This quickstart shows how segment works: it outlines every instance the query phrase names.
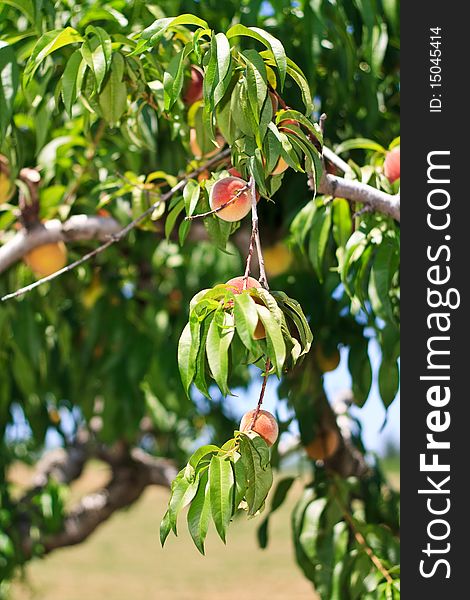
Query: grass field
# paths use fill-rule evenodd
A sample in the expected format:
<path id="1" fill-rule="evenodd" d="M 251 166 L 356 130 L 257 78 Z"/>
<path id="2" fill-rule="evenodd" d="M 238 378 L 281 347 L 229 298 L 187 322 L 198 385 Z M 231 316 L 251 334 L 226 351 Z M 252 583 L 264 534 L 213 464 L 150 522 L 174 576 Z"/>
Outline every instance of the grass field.
<path id="1" fill-rule="evenodd" d="M 256 532 L 260 519 L 248 520 L 243 517 L 229 529 L 227 547 L 211 531 L 206 544 L 206 558 L 199 555 L 187 533 L 185 521 L 181 520 L 179 537 L 170 536 L 163 551 L 158 539 L 158 526 L 168 498 L 168 491 L 153 487 L 130 509 L 116 514 L 84 543 L 76 547 L 60 550 L 41 560 L 34 561 L 26 570 L 26 581 L 14 583 L 11 600 L 236 600 L 312 600 L 316 598 L 312 587 L 295 564 L 290 536 L 290 511 L 300 491 L 300 486 L 291 489 L 288 501 L 270 520 L 270 544 L 265 551 L 257 547 Z M 101 466 L 93 465 L 74 489 L 75 496 L 95 488 L 106 480 L 106 471 Z M 24 484 L 28 474 L 23 470 L 15 472 L 15 479 Z"/>

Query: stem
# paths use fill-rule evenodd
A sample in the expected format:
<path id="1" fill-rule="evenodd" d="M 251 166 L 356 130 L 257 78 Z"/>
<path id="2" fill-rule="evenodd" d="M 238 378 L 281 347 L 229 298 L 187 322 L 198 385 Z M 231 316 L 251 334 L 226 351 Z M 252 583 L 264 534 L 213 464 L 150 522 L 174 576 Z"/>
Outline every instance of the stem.
<path id="1" fill-rule="evenodd" d="M 335 498 L 342 512 L 344 517 L 350 528 L 356 540 L 370 559 L 379 572 L 383 575 L 388 584 L 392 584 L 393 580 L 388 571 L 374 552 L 361 532 L 357 528 L 353 518 L 347 509 L 342 503 L 339 498 L 339 491 Z"/>
<path id="2" fill-rule="evenodd" d="M 255 410 L 251 424 L 249 429 L 252 430 L 255 424 L 259 414 L 261 408 L 265 393 L 269 371 L 271 367 L 271 362 L 269 358 L 267 358 L 265 372 L 264 376 L 261 390 L 260 395 L 257 406 Z"/>
<path id="3" fill-rule="evenodd" d="M 289 110 L 290 107 L 286 104 L 284 100 L 275 89 L 270 86 L 269 85 L 269 90 L 274 94 L 278 101 L 280 106 L 285 110 Z"/>
<path id="4" fill-rule="evenodd" d="M 257 208 L 256 193 L 255 181 L 253 175 L 249 182 L 251 190 L 252 214 L 252 236 L 255 242 L 258 258 L 260 275 L 259 279 L 260 285 L 269 291 L 269 287 L 265 269 L 264 260 L 259 232 Z"/>
<path id="5" fill-rule="evenodd" d="M 115 243 L 122 239 L 133 229 L 153 213 L 156 208 L 163 202 L 167 202 L 176 193 L 185 187 L 187 181 L 201 172 L 219 161 L 230 153 L 230 148 L 222 152 L 218 155 L 188 174 L 172 188 L 166 193 L 162 195 L 146 210 L 122 229 L 112 236 L 103 244 L 72 263 L 50 275 L 40 279 L 26 286 L 6 295 L 1 298 L 1 302 L 21 296 L 27 293 L 43 284 L 53 280 L 63 274 L 69 272 L 102 252 Z"/>
<path id="6" fill-rule="evenodd" d="M 243 290 L 247 290 L 248 278 L 250 274 L 252 255 L 253 257 L 255 238 L 253 230 L 250 239 L 249 249 L 246 261 L 246 265 L 243 280 Z"/>

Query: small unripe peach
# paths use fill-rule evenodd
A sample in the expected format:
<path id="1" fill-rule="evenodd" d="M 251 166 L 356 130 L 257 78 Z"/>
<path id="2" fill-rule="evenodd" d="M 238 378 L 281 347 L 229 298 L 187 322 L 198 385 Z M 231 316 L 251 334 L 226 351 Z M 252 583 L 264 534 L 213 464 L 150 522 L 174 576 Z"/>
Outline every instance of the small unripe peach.
<path id="1" fill-rule="evenodd" d="M 240 178 L 231 176 L 219 180 L 212 186 L 209 199 L 211 209 L 213 210 L 227 203 L 239 193 L 238 197 L 234 200 L 226 207 L 216 213 L 218 217 L 225 221 L 232 222 L 238 221 L 245 217 L 251 210 L 251 193 L 247 185 L 246 181 Z M 243 188 L 247 188 L 244 191 L 240 192 Z"/>
<path id="2" fill-rule="evenodd" d="M 191 66 L 190 79 L 186 86 L 183 98 L 184 103 L 189 106 L 202 99 L 203 95 L 203 72 L 201 68 L 197 66 L 193 65 Z"/>
<path id="3" fill-rule="evenodd" d="M 274 416 L 269 412 L 265 410 L 260 410 L 253 426 L 252 423 L 256 410 L 251 410 L 244 414 L 241 420 L 239 428 L 241 432 L 253 431 L 260 435 L 264 439 L 268 446 L 272 446 L 277 440 L 279 432 L 278 424 Z"/>
<path id="4" fill-rule="evenodd" d="M 383 166 L 385 175 L 392 184 L 395 181 L 400 178 L 400 146 L 394 148 L 389 152 L 387 154 Z"/>
<path id="5" fill-rule="evenodd" d="M 29 266 L 36 276 L 43 277 L 50 275 L 63 268 L 67 262 L 67 252 L 65 244 L 61 241 L 56 243 L 51 243 L 45 244 L 34 249 L 25 255 L 24 259 L 25 263 Z"/>
<path id="6" fill-rule="evenodd" d="M 326 429 L 319 432 L 316 436 L 306 447 L 306 452 L 309 457 L 314 460 L 325 460 L 331 457 L 338 450 L 339 444 L 339 435 L 337 431 L 333 429 Z"/>

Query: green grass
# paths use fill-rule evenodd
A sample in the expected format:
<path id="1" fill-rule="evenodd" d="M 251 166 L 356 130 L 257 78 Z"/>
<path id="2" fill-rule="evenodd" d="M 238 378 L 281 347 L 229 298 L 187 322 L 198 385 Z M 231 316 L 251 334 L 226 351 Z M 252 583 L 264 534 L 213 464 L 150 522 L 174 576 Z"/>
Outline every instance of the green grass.
<path id="1" fill-rule="evenodd" d="M 213 531 L 209 534 L 206 546 L 206 557 L 201 556 L 193 545 L 186 528 L 185 519 L 181 519 L 178 538 L 171 536 L 167 541 L 165 549 L 161 549 L 158 537 L 159 522 L 164 512 L 169 492 L 159 488 L 148 489 L 142 498 L 130 509 L 116 514 L 82 545 L 57 551 L 42 560 L 35 560 L 26 570 L 27 581 L 14 583 L 12 600 L 216 600 L 288 600 L 316 599 L 312 586 L 303 576 L 295 562 L 290 536 L 290 511 L 301 490 L 300 484 L 291 489 L 288 501 L 272 518 L 270 524 L 270 543 L 266 550 L 259 549 L 256 539 L 256 530 L 261 518 L 248 520 L 243 516 L 230 526 L 226 547 Z M 75 496 L 101 485 L 106 473 L 96 465 L 87 471 L 84 479 L 74 491 Z"/>

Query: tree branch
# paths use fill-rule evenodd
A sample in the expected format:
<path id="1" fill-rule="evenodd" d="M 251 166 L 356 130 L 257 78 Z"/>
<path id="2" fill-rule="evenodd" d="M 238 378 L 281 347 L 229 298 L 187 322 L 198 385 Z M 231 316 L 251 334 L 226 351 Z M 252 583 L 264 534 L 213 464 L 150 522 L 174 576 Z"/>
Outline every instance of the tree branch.
<path id="1" fill-rule="evenodd" d="M 26 500 L 30 498 L 34 488 L 25 495 L 20 502 L 25 513 L 19 528 L 22 542 L 22 550 L 27 558 L 32 556 L 34 545 L 39 542 L 43 547 L 46 554 L 58 548 L 79 544 L 86 539 L 115 512 L 134 503 L 151 484 L 169 487 L 177 472 L 175 466 L 170 460 L 152 457 L 140 449 L 135 448 L 129 452 L 120 452 L 111 459 L 112 476 L 109 482 L 104 488 L 83 497 L 65 517 L 60 531 L 36 539 L 31 529 Z M 54 476 L 64 484 L 78 477 L 77 470 L 73 468 L 77 461 L 78 456 L 89 457 L 87 446 L 77 446 L 73 452 L 64 450 L 49 458 L 53 467 L 49 466 L 41 471 L 41 475 L 33 481 L 46 483 L 48 476 Z M 80 474 L 85 461 L 80 465 Z M 106 453 L 98 456 L 106 458 Z"/>
<path id="2" fill-rule="evenodd" d="M 111 217 L 88 216 L 83 214 L 73 216 L 63 223 L 55 219 L 38 225 L 29 231 L 23 229 L 16 234 L 0 248 L 0 274 L 32 250 L 42 245 L 61 241 L 66 242 L 97 239 L 103 241 L 119 231 L 120 227 L 119 223 Z"/>
<path id="3" fill-rule="evenodd" d="M 1 298 L 2 302 L 23 295 L 28 292 L 45 283 L 53 280 L 61 275 L 74 269 L 102 252 L 115 243 L 118 242 L 154 212 L 161 204 L 171 199 L 174 195 L 185 187 L 189 179 L 193 178 L 203 171 L 218 163 L 230 154 L 230 148 L 224 150 L 190 173 L 185 175 L 180 181 L 167 192 L 158 199 L 147 209 L 123 228 L 108 236 L 107 241 L 92 251 L 72 263 L 50 275 L 40 279 L 29 285 L 19 289 Z"/>
<path id="4" fill-rule="evenodd" d="M 335 197 L 344 198 L 348 200 L 361 203 L 369 206 L 372 211 L 381 213 L 391 217 L 399 222 L 400 220 L 400 195 L 392 195 L 352 179 L 347 179 L 324 173 L 318 187 L 318 193 Z"/>

